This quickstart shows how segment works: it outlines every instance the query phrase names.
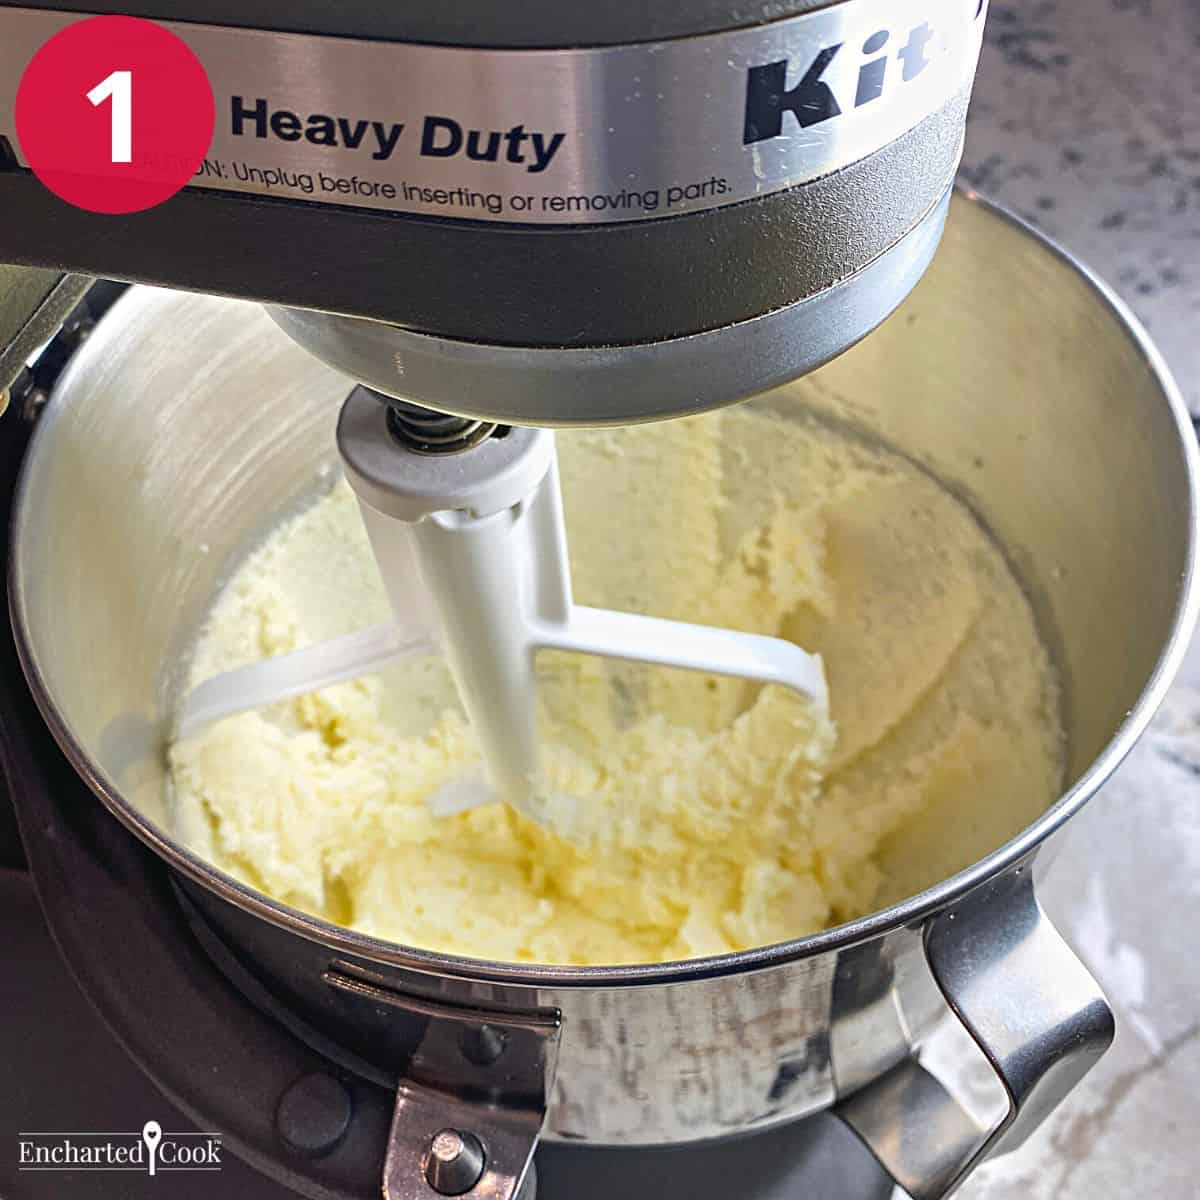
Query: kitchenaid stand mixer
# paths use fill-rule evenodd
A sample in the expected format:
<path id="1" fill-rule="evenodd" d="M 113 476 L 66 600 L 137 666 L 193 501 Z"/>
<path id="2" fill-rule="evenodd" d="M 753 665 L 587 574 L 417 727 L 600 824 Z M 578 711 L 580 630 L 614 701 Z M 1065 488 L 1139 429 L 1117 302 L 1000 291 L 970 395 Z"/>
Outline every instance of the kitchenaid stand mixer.
<path id="1" fill-rule="evenodd" d="M 563 565 L 547 426 L 607 424 L 681 415 L 737 400 L 815 368 L 868 333 L 904 298 L 930 263 L 943 229 L 984 13 L 983 3 L 800 3 L 779 14 L 714 5 L 563 10 L 536 4 L 502 16 L 485 5 L 384 13 L 349 4 L 336 17 L 303 7 L 249 22 L 217 5 L 176 26 L 206 63 L 218 102 L 212 168 L 160 211 L 112 219 L 81 213 L 54 202 L 24 170 L 15 144 L 0 189 L 9 222 L 0 230 L 0 260 L 261 299 L 295 341 L 360 385 L 347 400 L 340 440 L 350 479 L 369 509 L 393 508 L 397 489 L 380 492 L 376 454 L 411 455 L 400 486 L 438 500 L 406 511 L 415 529 L 458 507 L 444 467 L 508 453 L 527 478 L 473 516 L 486 519 L 520 506 Z M 860 1067 L 838 1081 L 839 1113 L 913 1196 L 944 1196 L 999 1141 L 1017 1142 L 1091 1066 L 1111 1036 L 1111 1019 L 1096 986 L 1037 910 L 1022 866 L 993 879 L 915 937 L 914 948 L 998 1072 L 1010 1104 L 1000 1126 L 979 1127 L 914 1060 Z M 345 1006 L 381 1045 L 416 1021 L 429 1034 L 406 1059 L 384 1178 L 385 1195 L 514 1194 L 541 1128 L 555 1074 L 574 1069 L 572 978 L 527 990 L 514 970 L 489 968 L 474 985 L 427 987 L 418 969 L 402 981 L 364 969 L 349 938 L 337 958 L 300 940 L 288 951 L 297 973 L 316 964 L 331 1007 Z M 289 136 L 322 113 L 373 121 L 388 107 L 407 107 L 408 138 L 383 119 L 373 169 L 392 189 L 309 195 L 296 172 L 357 169 L 358 150 Z M 12 320 L 9 374 L 72 306 L 80 287 L 52 272 L 26 276 L 28 320 Z M 826 984 L 865 1025 L 889 1021 L 891 966 L 871 950 L 845 960 Z M 0 7 L 0 62 L 19 61 L 71 18 L 45 9 Z M 498 1056 L 450 1052 L 488 1038 L 500 1022 L 487 1014 L 510 993 L 517 1008 L 502 1025 L 514 1074 L 494 1070 Z M 999 910 L 1021 914 L 1001 955 L 973 959 L 969 953 Z M 533 586 L 563 630 L 574 614 L 561 568 Z M 537 747 L 497 730 L 498 757 L 516 749 L 517 765 L 500 789 L 518 796 Z M 690 971 L 697 1011 L 720 1009 L 723 966 Z M 602 622 L 584 610 L 570 637 L 575 648 L 613 652 Z M 729 672 L 779 679 L 767 646 L 757 669 L 740 641 Z M 507 129 L 508 158 L 465 162 L 458 145 L 488 146 Z M 783 1067 L 764 1123 L 788 1119 L 790 1078 Z M 241 183 L 218 169 L 253 147 L 260 173 Z M 480 630 L 467 614 L 456 632 L 440 629 L 451 658 Z M 1029 959 L 1054 962 L 1055 995 L 1048 1009 Z M 225 939 L 246 915 L 204 910 Z M 476 602 L 457 577 L 446 579 L 441 599 Z M 393 169 L 427 169 L 426 183 L 410 191 Z M 820 698 L 820 679 L 799 659 L 804 692 Z M 522 687 L 526 644 L 503 687 Z M 509 181 L 484 192 L 481 172 L 500 170 Z M 713 670 L 723 651 L 713 643 L 697 664 Z M 481 659 L 469 654 L 457 665 L 460 684 Z M 7 129 L 9 94 L 0 92 L 0 133 Z M 1002 991 L 1013 1000 L 999 1017 L 990 1001 Z M 462 205 L 497 195 L 499 211 Z M 841 1021 L 838 1037 L 853 1043 L 853 1021 Z M 653 630 L 636 657 L 653 657 Z M 419 475 L 442 470 L 435 490 Z M 495 596 L 485 624 L 497 626 Z"/>
<path id="2" fill-rule="evenodd" d="M 801 6 L 790 21 L 725 30 L 719 13 L 661 15 L 641 21 L 631 12 L 505 29 L 518 46 L 579 45 L 589 24 L 612 25 L 593 50 L 496 51 L 391 45 L 361 44 L 354 63 L 377 90 L 346 82 L 351 43 L 321 43 L 329 82 L 303 98 L 315 111 L 304 119 L 283 100 L 302 41 L 213 29 L 207 69 L 251 83 L 243 62 L 284 51 L 275 69 L 282 92 L 249 98 L 237 82 L 219 102 L 218 133 L 199 180 L 218 188 L 308 191 L 309 174 L 232 169 L 217 156 L 224 142 L 239 152 L 247 137 L 296 148 L 302 159 L 354 163 L 371 127 L 373 169 L 407 173 L 400 185 L 335 187 L 335 199 L 471 219 L 474 248 L 455 237 L 408 273 L 425 307 L 430 274 L 454 271 L 453 255 L 468 254 L 490 278 L 487 322 L 469 322 L 457 288 L 420 318 L 406 296 L 382 297 L 377 282 L 341 314 L 273 305 L 274 319 L 302 345 L 395 402 L 387 419 L 344 421 L 341 443 L 398 616 L 413 612 L 415 579 L 432 593 L 415 606 L 432 615 L 496 791 L 530 812 L 538 786 L 533 655 L 535 648 L 565 648 L 787 683 L 824 706 L 821 666 L 784 644 L 606 615 L 573 607 L 549 433 L 520 458 L 530 479 L 497 502 L 487 482 L 438 488 L 418 504 L 407 481 L 430 471 L 416 455 L 447 458 L 447 479 L 502 451 L 495 426 L 616 423 L 689 413 L 724 404 L 815 367 L 870 331 L 908 292 L 936 247 L 960 142 L 985 11 L 944 0 L 941 4 Z M 14 41 L 34 50 L 56 18 L 16 9 L 5 17 Z M 295 303 L 294 280 L 257 278 L 213 289 Z M 524 266 L 509 299 L 496 293 L 516 224 Z M 374 113 L 385 96 L 408 122 L 329 117 L 354 101 Z M 520 115 L 507 131 L 478 129 L 461 108 L 468 87 L 477 118 Z M 152 277 L 209 288 L 214 283 L 162 263 Z M 458 188 L 413 187 L 407 172 L 416 170 Z M 684 94 L 704 97 L 696 119 L 675 111 Z M 405 279 L 403 266 L 376 259 L 373 276 Z M 411 69 L 411 89 L 395 93 L 391 71 Z M 357 467 L 391 462 L 387 484 Z M 382 514 L 408 521 L 410 533 L 388 528 Z M 439 227 L 406 221 L 419 238 Z M 500 189 L 472 193 L 467 181 Z M 477 80 L 490 79 L 486 106 Z M 63 254 L 60 227 L 51 254 Z"/>

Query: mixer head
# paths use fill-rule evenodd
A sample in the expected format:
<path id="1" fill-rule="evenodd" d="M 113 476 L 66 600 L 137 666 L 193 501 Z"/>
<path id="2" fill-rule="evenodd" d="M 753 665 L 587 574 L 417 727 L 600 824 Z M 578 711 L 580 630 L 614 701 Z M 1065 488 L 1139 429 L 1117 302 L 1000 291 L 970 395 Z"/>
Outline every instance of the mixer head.
<path id="1" fill-rule="evenodd" d="M 0 10 L 0 260 L 259 299 L 296 340 L 358 382 L 423 407 L 516 425 L 606 424 L 677 415 L 725 404 L 808 371 L 860 339 L 891 312 L 919 278 L 938 244 L 983 26 L 984 0 L 788 0 L 784 3 L 526 4 L 501 10 L 483 0 L 400 6 L 298 3 L 243 12 L 210 0 L 138 5 L 140 15 L 168 19 L 203 62 L 215 93 L 216 135 L 193 185 L 153 210 L 129 215 L 92 214 L 57 203 L 28 171 L 13 121 L 15 89 L 26 64 L 43 41 L 77 17 L 33 3 Z"/>

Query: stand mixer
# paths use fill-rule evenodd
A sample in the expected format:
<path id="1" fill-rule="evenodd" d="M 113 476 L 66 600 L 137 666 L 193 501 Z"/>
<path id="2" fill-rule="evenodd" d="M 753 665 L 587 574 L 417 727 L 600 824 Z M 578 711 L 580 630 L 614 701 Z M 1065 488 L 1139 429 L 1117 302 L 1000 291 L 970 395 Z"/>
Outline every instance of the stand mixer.
<path id="1" fill-rule="evenodd" d="M 622 424 L 688 415 L 740 400 L 816 369 L 866 336 L 906 298 L 933 259 L 946 219 L 986 8 L 982 0 L 762 4 L 523 6 L 517 11 L 459 0 L 438 6 L 291 5 L 285 13 L 136 5 L 183 37 L 206 65 L 216 99 L 217 133 L 194 184 L 154 211 L 105 217 L 58 204 L 27 171 L 10 122 L 16 79 L 38 45 L 77 16 L 40 6 L 0 6 L 0 147 L 0 260 L 23 268 L 9 276 L 0 341 L 0 388 L 6 388 L 99 276 L 259 301 L 294 342 L 348 379 L 337 448 L 361 509 L 398 623 L 203 687 L 184 700 L 179 730 L 411 654 L 444 653 L 484 755 L 491 792 L 441 796 L 446 813 L 498 795 L 544 823 L 570 830 L 569 805 L 541 789 L 531 660 L 537 648 L 563 649 L 783 683 L 820 707 L 826 700 L 820 661 L 782 640 L 576 606 L 571 593 L 551 427 Z M 1002 1124 L 981 1129 L 914 1060 L 868 1063 L 846 1021 L 839 1115 L 913 1196 L 945 1196 L 1003 1137 L 1015 1144 L 1091 1066 L 1111 1036 L 1111 1016 L 1091 979 L 1037 912 L 1028 875 L 1020 865 L 932 931 L 896 933 L 906 948 L 850 954 L 829 978 L 838 1011 L 909 1034 L 890 997 L 898 962 L 921 961 L 997 1068 L 1011 1107 Z M 254 964 L 280 980 L 316 971 L 324 999 L 298 1002 L 318 1041 L 326 1006 L 351 1008 L 365 1038 L 405 1040 L 408 1017 L 419 1029 L 393 1118 L 383 1175 L 385 1196 L 516 1195 L 542 1126 L 561 1033 L 589 982 L 549 972 L 534 989 L 506 967 L 437 986 L 419 953 L 372 974 L 348 935 L 335 958 L 299 937 L 286 958 L 256 946 Z M 1045 1031 L 984 1016 L 985 995 L 1009 987 L 1022 955 L 969 958 L 972 931 L 1012 904 L 1028 949 L 1054 959 L 1057 996 Z M 220 899 L 201 899 L 193 873 L 178 886 L 215 942 L 254 940 Z M 813 1065 L 797 1056 L 771 1087 L 770 1106 L 745 1129 L 780 1123 L 814 1106 L 790 1089 Z M 709 989 L 695 1011 L 722 1011 L 726 967 L 703 967 L 688 985 Z M 476 1050 L 457 1061 L 452 1048 L 487 1043 L 498 1028 L 511 1070 Z M 652 1030 L 670 1000 L 652 998 L 636 1019 Z M 511 1001 L 520 1013 L 506 1025 L 488 1013 Z M 634 975 L 609 974 L 595 983 L 634 988 Z"/>
<path id="2" fill-rule="evenodd" d="M 366 121 L 326 113 L 401 111 L 409 122 L 372 121 L 372 168 L 403 183 L 334 190 L 337 202 L 400 209 L 356 254 L 357 214 L 334 217 L 346 261 L 371 257 L 374 279 L 347 311 L 306 311 L 286 254 L 256 257 L 253 278 L 217 280 L 182 249 L 194 235 L 181 224 L 143 278 L 267 299 L 277 322 L 305 348 L 369 386 L 387 411 L 373 412 L 366 388 L 347 401 L 338 442 L 399 618 L 425 613 L 425 643 L 445 651 L 496 793 L 553 824 L 540 794 L 533 659 L 535 648 L 569 649 L 782 683 L 825 705 L 821 663 L 786 643 L 573 606 L 552 439 L 503 426 L 598 424 L 680 415 L 730 402 L 813 368 L 865 334 L 909 292 L 935 247 L 960 150 L 966 98 L 979 52 L 984 5 L 941 4 L 801 6 L 791 19 L 722 32 L 720 14 L 612 15 L 606 34 L 565 15 L 503 31 L 527 49 L 504 52 L 385 44 L 351 44 L 193 27 L 219 97 L 218 132 L 198 182 L 222 190 L 302 194 L 315 166 L 322 189 L 366 148 Z M 430 303 L 427 277 L 455 275 L 465 253 L 488 275 L 488 316 L 472 323 L 456 290 Z M 14 53 L 34 48 L 61 19 L 27 9 L 6 14 Z M 206 193 L 205 218 L 245 225 L 266 218 L 261 202 Z M 32 256 L 41 238 L 17 218 L 24 248 L 0 246 L 2 258 L 64 261 L 61 228 Z M 316 52 L 328 59 L 300 101 L 291 72 L 295 54 Z M 26 196 L 34 181 L 14 175 L 4 185 L 35 222 L 61 215 Z M 223 162 L 249 137 L 267 142 L 271 169 Z M 377 256 L 381 240 L 415 254 L 430 235 L 440 243 L 412 267 Z M 469 245 L 449 228 L 413 216 L 470 217 Z M 518 286 L 505 282 L 515 234 L 523 261 Z M 94 266 L 91 255 L 68 265 L 130 277 L 130 266 Z M 696 117 L 677 109 L 682 94 L 704 96 Z M 556 51 L 602 36 L 606 48 Z M 412 184 L 410 171 L 425 171 L 436 188 Z M 389 81 L 396 70 L 412 81 L 397 94 Z M 239 80 L 269 94 L 248 99 Z M 426 40 L 418 20 L 405 39 Z M 529 71 L 551 82 L 531 90 Z M 698 307 L 703 292 L 725 300 Z M 480 36 L 470 13 L 460 24 Z"/>

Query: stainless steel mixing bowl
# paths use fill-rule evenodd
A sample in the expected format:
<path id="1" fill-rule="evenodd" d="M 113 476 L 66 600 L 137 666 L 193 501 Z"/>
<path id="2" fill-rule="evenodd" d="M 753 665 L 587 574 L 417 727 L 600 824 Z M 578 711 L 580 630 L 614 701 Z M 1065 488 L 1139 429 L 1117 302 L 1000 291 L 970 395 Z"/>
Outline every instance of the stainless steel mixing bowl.
<path id="1" fill-rule="evenodd" d="M 550 967 L 469 961 L 373 940 L 287 909 L 222 874 L 173 841 L 164 813 L 162 744 L 169 672 L 237 553 L 333 459 L 333 422 L 348 381 L 303 354 L 253 305 L 135 288 L 106 318 L 63 376 L 27 458 L 15 521 L 10 597 L 17 638 L 32 689 L 55 736 L 102 802 L 170 864 L 207 927 L 335 1055 L 400 1087 L 384 1188 L 389 1197 L 431 1195 L 423 1173 L 431 1133 L 447 1125 L 476 1132 L 489 1151 L 478 1194 L 508 1195 L 539 1136 L 599 1143 L 670 1143 L 745 1133 L 833 1106 L 914 1196 L 945 1195 L 985 1153 L 1017 1143 L 1090 1067 L 1111 1040 L 1111 1015 L 1097 986 L 1039 911 L 1032 880 L 1054 835 L 1102 784 L 1145 727 L 1181 656 L 1192 619 L 1196 457 L 1191 429 L 1164 366 L 1124 309 L 1079 267 L 1003 213 L 960 193 L 934 266 L 898 314 L 871 338 L 820 372 L 766 397 L 869 431 L 932 470 L 971 503 L 1018 564 L 1064 675 L 1070 783 L 1057 803 L 988 857 L 905 902 L 819 936 L 719 959 L 620 969 Z M 915 1060 L 912 1050 L 934 1018 L 950 1009 L 983 1050 L 1005 1089 L 1007 1116 L 980 1124 Z"/>

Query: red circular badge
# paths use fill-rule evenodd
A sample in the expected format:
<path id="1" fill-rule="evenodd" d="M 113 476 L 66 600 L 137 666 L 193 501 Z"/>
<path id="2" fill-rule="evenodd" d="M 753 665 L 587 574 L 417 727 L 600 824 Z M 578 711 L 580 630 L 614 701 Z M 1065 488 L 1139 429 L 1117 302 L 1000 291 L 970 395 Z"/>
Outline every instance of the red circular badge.
<path id="1" fill-rule="evenodd" d="M 211 144 L 215 119 L 212 90 L 201 62 L 180 38 L 150 20 L 121 16 L 100 16 L 73 23 L 46 42 L 31 60 L 20 81 L 15 104 L 16 133 L 27 162 L 41 182 L 68 203 L 94 212 L 125 213 L 145 210 L 171 197 L 194 177 Z"/>

